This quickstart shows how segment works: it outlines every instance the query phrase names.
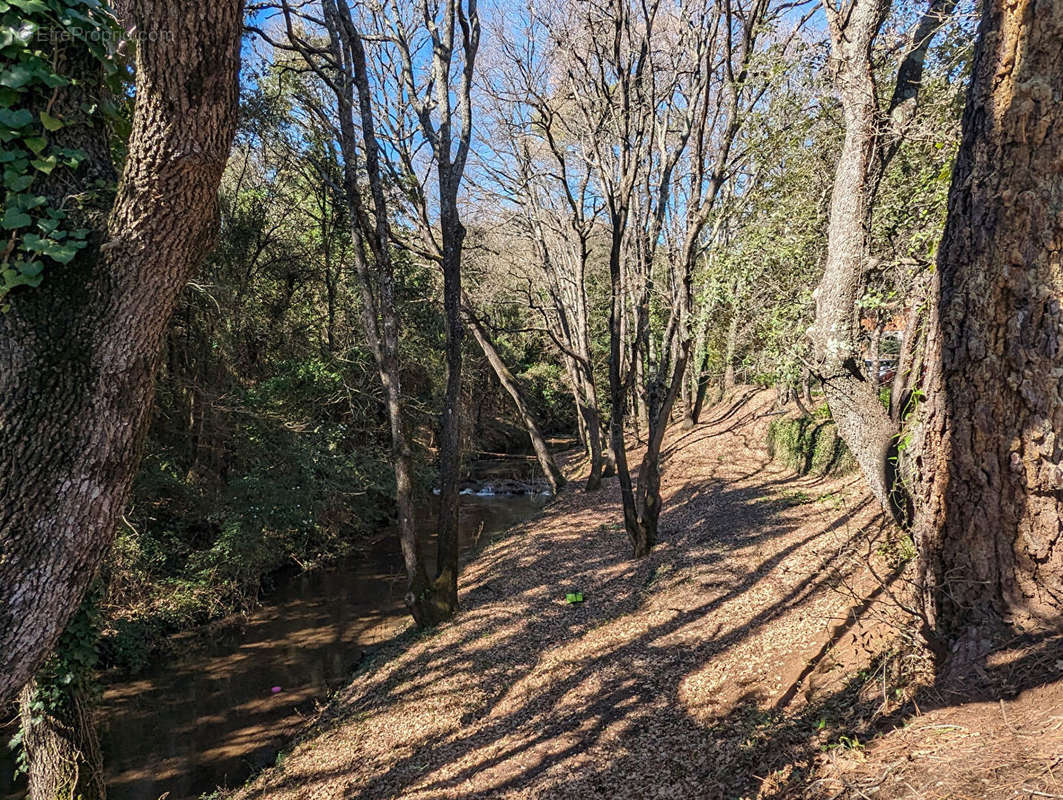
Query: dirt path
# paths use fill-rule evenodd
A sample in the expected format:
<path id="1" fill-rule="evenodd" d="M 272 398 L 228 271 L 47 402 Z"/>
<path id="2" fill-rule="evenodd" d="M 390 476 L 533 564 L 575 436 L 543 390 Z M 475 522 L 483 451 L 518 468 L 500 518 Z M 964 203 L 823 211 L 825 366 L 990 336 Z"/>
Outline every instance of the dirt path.
<path id="1" fill-rule="evenodd" d="M 461 615 L 428 637 L 408 630 L 378 651 L 314 729 L 282 762 L 235 795 L 242 800 L 285 798 L 690 798 L 900 796 L 858 789 L 867 762 L 862 745 L 837 733 L 867 723 L 859 697 L 877 673 L 856 673 L 887 647 L 880 618 L 869 612 L 884 592 L 862 570 L 860 558 L 879 542 L 884 523 L 854 475 L 842 479 L 800 478 L 767 459 L 764 443 L 773 408 L 770 393 L 749 391 L 707 412 L 705 423 L 689 431 L 674 430 L 665 448 L 663 542 L 649 558 L 634 563 L 622 528 L 615 479 L 597 494 L 568 491 L 541 516 L 488 547 L 464 572 Z M 581 605 L 565 604 L 565 592 L 583 592 Z"/>

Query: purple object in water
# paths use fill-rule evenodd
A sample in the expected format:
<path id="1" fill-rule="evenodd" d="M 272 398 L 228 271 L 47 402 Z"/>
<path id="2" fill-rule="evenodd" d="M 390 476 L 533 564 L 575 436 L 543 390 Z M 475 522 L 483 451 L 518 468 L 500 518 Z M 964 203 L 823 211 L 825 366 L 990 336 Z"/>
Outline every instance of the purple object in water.
<path id="1" fill-rule="evenodd" d="M 282 691 L 282 687 L 278 686 L 273 686 L 271 689 L 271 693 L 274 694 L 280 693 Z"/>

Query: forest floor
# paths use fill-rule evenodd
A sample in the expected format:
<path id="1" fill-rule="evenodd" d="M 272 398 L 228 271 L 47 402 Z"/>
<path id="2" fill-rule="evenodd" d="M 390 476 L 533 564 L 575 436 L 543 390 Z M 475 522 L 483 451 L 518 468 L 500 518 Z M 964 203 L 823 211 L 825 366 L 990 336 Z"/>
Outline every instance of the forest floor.
<path id="1" fill-rule="evenodd" d="M 772 392 L 741 389 L 704 414 L 705 422 L 690 430 L 672 429 L 664 449 L 662 542 L 646 560 L 632 561 L 614 478 L 598 493 L 567 490 L 539 516 L 488 545 L 464 570 L 460 615 L 428 636 L 406 626 L 372 651 L 354 678 L 280 762 L 233 795 L 236 800 L 446 798 L 1063 798 L 1063 647 L 1059 639 L 1017 642 L 993 654 L 977 681 L 952 691 L 928 683 L 928 658 L 913 646 L 898 600 L 905 596 L 904 546 L 862 488 L 860 476 L 800 477 L 767 457 L 766 427 L 777 415 Z M 583 603 L 566 604 L 567 592 L 583 592 Z"/>

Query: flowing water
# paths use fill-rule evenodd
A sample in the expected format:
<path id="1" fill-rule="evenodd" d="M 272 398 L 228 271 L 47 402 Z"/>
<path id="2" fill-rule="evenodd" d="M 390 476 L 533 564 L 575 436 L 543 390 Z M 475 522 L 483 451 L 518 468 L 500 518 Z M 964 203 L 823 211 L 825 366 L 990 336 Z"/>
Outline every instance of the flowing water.
<path id="1" fill-rule="evenodd" d="M 135 678 L 106 685 L 98 720 L 107 769 L 108 792 L 110 800 L 156 800 L 168 792 L 168 800 L 195 798 L 221 785 L 236 786 L 256 770 L 275 761 L 278 752 L 330 691 L 346 683 L 365 649 L 395 636 L 405 625 L 403 564 L 396 536 L 384 536 L 359 557 L 334 568 L 295 576 L 269 595 L 249 619 L 204 646 L 186 647 L 187 653 L 167 660 Z M 487 542 L 492 535 L 535 515 L 548 498 L 541 495 L 463 496 L 461 534 L 466 549 Z M 9 765 L 0 764 L 0 798 L 18 798 L 21 792 L 9 785 Z M 175 650 L 180 654 L 184 640 L 177 638 Z"/>

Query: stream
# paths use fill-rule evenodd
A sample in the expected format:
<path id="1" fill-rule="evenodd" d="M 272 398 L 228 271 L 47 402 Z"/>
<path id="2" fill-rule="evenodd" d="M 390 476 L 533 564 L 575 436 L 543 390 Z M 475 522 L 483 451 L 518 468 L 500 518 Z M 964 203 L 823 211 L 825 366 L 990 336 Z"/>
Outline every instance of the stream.
<path id="1" fill-rule="evenodd" d="M 235 786 L 266 765 L 274 763 L 278 753 L 330 692 L 346 684 L 364 651 L 391 638 L 405 626 L 403 563 L 396 536 L 383 536 L 359 556 L 324 570 L 295 575 L 268 594 L 253 615 L 204 645 L 190 646 L 195 634 L 178 634 L 174 651 L 181 653 L 183 636 L 189 640 L 185 655 L 165 660 L 134 677 L 106 684 L 97 720 L 104 753 L 109 800 L 156 800 L 168 792 L 167 800 L 195 798 L 220 786 Z M 537 514 L 549 496 L 492 494 L 488 485 L 477 494 L 467 489 L 462 496 L 461 537 L 464 550 L 488 543 L 493 535 Z M 0 797 L 10 800 L 24 796 L 11 782 L 9 752 L 0 753 Z M 428 524 L 432 517 L 427 504 L 420 511 Z"/>

